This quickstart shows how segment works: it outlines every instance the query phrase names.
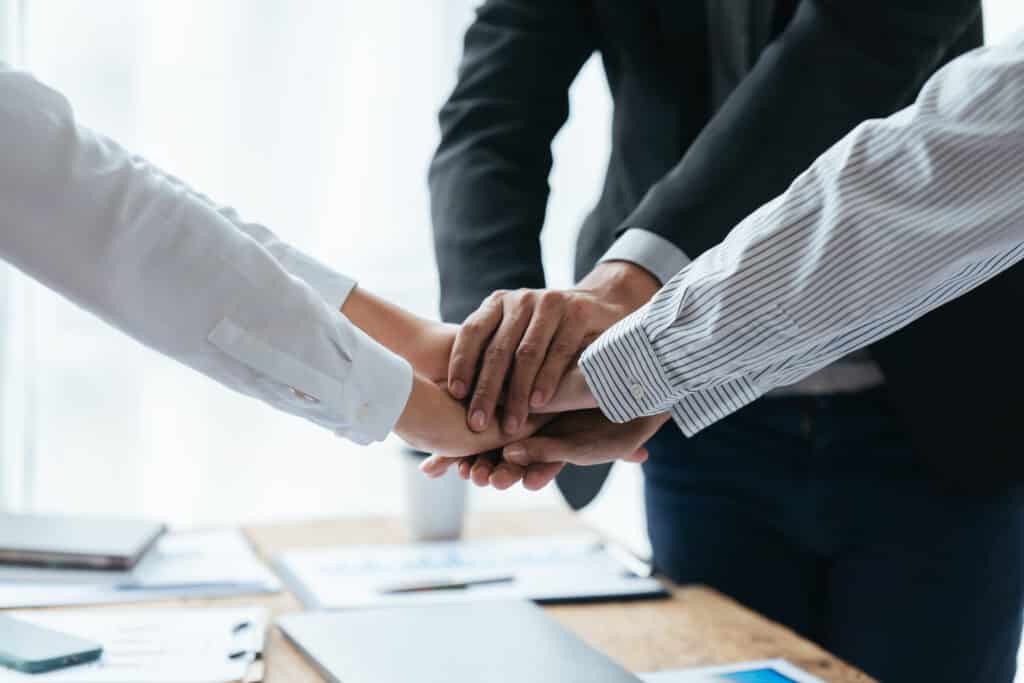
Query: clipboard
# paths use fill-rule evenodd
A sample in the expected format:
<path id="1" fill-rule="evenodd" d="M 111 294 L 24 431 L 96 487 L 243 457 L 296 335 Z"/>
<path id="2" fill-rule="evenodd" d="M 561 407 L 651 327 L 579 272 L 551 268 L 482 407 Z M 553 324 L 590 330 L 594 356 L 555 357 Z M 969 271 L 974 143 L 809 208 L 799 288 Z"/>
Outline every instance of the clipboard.
<path id="1" fill-rule="evenodd" d="M 97 662 L 46 673 L 30 675 L 0 668 L 0 683 L 139 683 L 258 683 L 264 676 L 263 654 L 269 617 L 268 610 L 261 608 L 213 608 L 205 609 L 113 610 L 18 612 L 12 614 L 26 621 L 98 642 L 104 646 L 104 654 Z"/>

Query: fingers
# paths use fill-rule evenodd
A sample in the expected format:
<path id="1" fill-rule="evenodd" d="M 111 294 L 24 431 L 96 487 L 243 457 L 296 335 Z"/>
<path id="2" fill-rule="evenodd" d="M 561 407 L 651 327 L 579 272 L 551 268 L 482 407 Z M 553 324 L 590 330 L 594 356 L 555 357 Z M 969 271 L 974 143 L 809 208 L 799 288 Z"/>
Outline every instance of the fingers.
<path id="1" fill-rule="evenodd" d="M 500 452 L 493 451 L 488 453 L 477 455 L 475 461 L 470 468 L 470 474 L 469 478 L 476 486 L 483 487 L 487 486 L 493 473 L 500 459 Z"/>
<path id="2" fill-rule="evenodd" d="M 622 461 L 640 464 L 646 462 L 649 457 L 649 452 L 645 447 L 639 448 L 630 455 L 620 458 Z"/>
<path id="3" fill-rule="evenodd" d="M 470 428 L 476 431 L 483 431 L 491 424 L 501 391 L 513 360 L 513 352 L 517 349 L 531 319 L 533 312 L 533 296 L 530 291 L 516 298 L 506 298 L 501 323 L 487 345 L 468 411 Z"/>
<path id="4" fill-rule="evenodd" d="M 530 400 L 530 407 L 535 410 L 543 408 L 552 398 L 563 377 L 574 362 L 582 347 L 586 331 L 582 324 L 575 324 L 571 319 L 564 319 L 551 342 L 548 351 L 534 384 Z"/>
<path id="5" fill-rule="evenodd" d="M 515 434 L 519 432 L 530 410 L 530 397 L 534 382 L 561 321 L 564 298 L 562 293 L 550 290 L 538 294 L 532 317 L 515 353 L 513 368 L 508 384 L 508 391 L 504 409 L 504 431 L 508 434 Z"/>
<path id="6" fill-rule="evenodd" d="M 538 436 L 506 446 L 502 452 L 502 456 L 506 461 L 525 468 L 538 463 L 565 462 L 572 462 L 576 455 L 575 450 L 575 445 L 567 439 Z"/>
<path id="7" fill-rule="evenodd" d="M 523 487 L 534 492 L 542 489 L 550 483 L 564 467 L 565 463 L 555 462 L 557 463 L 545 463 L 532 465 L 527 470 L 523 482 Z"/>
<path id="8" fill-rule="evenodd" d="M 506 490 L 525 478 L 524 477 L 528 474 L 526 469 L 504 461 L 496 465 L 494 471 L 489 480 L 489 485 L 498 490 Z"/>
<path id="9" fill-rule="evenodd" d="M 469 316 L 456 334 L 449 361 L 448 374 L 448 388 L 450 393 L 459 400 L 465 399 L 468 395 L 480 358 L 487 343 L 501 322 L 503 314 L 502 299 L 505 292 L 499 291 L 491 295 L 478 310 Z"/>
<path id="10" fill-rule="evenodd" d="M 452 465 L 458 466 L 462 462 L 463 458 L 449 457 L 435 454 L 425 459 L 419 466 L 420 471 L 431 478 L 438 478 L 444 475 Z"/>

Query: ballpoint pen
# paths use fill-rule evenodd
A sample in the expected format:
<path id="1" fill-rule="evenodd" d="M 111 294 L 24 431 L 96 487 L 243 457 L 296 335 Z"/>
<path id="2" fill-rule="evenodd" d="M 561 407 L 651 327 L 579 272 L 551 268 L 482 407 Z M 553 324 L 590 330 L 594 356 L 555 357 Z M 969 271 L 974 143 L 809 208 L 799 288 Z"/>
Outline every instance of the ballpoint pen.
<path id="1" fill-rule="evenodd" d="M 379 587 L 377 591 L 382 594 L 397 594 L 449 590 L 463 590 L 471 587 L 513 582 L 516 578 L 510 574 L 502 576 L 497 576 L 473 578 L 447 578 L 412 581 Z"/>

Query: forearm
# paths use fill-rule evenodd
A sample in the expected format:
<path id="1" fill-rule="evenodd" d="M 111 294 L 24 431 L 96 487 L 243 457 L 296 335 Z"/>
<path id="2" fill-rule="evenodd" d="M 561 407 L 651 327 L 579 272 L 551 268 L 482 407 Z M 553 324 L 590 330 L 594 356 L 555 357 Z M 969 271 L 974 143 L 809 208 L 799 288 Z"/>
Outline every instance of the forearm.
<path id="1" fill-rule="evenodd" d="M 1019 34 L 1013 44 L 965 56 L 932 77 L 915 105 L 889 119 L 866 122 L 825 154 L 781 196 L 742 222 L 722 244 L 708 251 L 674 278 L 648 305 L 604 335 L 582 358 L 582 367 L 603 409 L 613 419 L 624 420 L 673 408 L 682 427 L 691 433 L 778 385 L 793 382 L 853 350 L 889 334 L 1016 263 L 1024 253 L 1019 217 L 1024 214 L 1024 124 L 1018 116 L 1024 108 L 1024 35 Z"/>
<path id="2" fill-rule="evenodd" d="M 0 204 L 5 225 L 0 238 L 0 254 L 13 265 L 147 345 L 236 390 L 361 442 L 383 438 L 397 419 L 411 386 L 411 371 L 404 364 L 352 326 L 312 287 L 291 275 L 267 249 L 194 192 L 111 141 L 79 125 L 67 100 L 27 75 L 0 68 Z"/>
<path id="3" fill-rule="evenodd" d="M 544 287 L 539 237 L 544 222 L 552 160 L 551 141 L 568 117 L 568 88 L 593 49 L 585 4 L 569 0 L 488 0 L 479 6 L 476 17 L 467 31 L 457 84 L 439 114 L 441 140 L 428 172 L 436 255 L 440 272 L 443 319 L 460 323 L 490 293 L 499 289 Z"/>
<path id="4" fill-rule="evenodd" d="M 421 318 L 397 305 L 384 300 L 364 289 L 356 287 L 347 298 L 341 308 L 341 312 L 353 323 L 386 348 L 409 361 L 417 372 L 432 380 L 442 380 L 447 375 L 447 363 L 455 333 L 455 326 L 443 324 Z"/>

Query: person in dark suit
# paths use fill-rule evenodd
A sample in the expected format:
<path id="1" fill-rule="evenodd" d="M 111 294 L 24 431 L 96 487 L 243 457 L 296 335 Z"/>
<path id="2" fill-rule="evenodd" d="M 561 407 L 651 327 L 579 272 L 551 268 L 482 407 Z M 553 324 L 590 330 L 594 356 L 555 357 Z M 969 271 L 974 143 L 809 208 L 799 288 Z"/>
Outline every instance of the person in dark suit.
<path id="1" fill-rule="evenodd" d="M 687 262 L 719 242 L 742 218 L 779 193 L 822 152 L 864 119 L 886 116 L 910 103 L 929 74 L 982 41 L 980 3 L 972 0 L 634 0 L 487 0 L 467 33 L 457 86 L 440 113 L 442 138 L 429 174 L 444 318 L 462 322 L 449 370 L 449 390 L 469 402 L 469 426 L 481 430 L 500 417 L 507 432 L 521 430 L 527 411 L 545 405 L 581 347 L 645 301 Z M 1013 334 L 980 337 L 975 331 L 1024 300 L 1024 283 L 1019 266 L 882 342 L 759 401 L 688 440 L 670 423 L 647 444 L 646 503 L 656 566 L 675 581 L 708 583 L 817 642 L 883 680 L 1012 681 L 1024 599 L 1024 529 L 1015 403 L 985 400 L 1024 372 L 1004 361 L 1019 356 L 1020 340 Z M 568 117 L 568 87 L 595 51 L 603 62 L 614 104 L 611 156 L 602 193 L 580 230 L 576 256 L 577 288 L 563 292 L 545 291 L 538 236 L 544 220 L 553 137 Z M 566 469 L 558 483 L 577 506 L 592 498 L 606 471 Z M 472 473 L 486 482 L 491 473 L 482 459 Z M 494 411 L 503 386 L 508 396 L 501 416 Z"/>

